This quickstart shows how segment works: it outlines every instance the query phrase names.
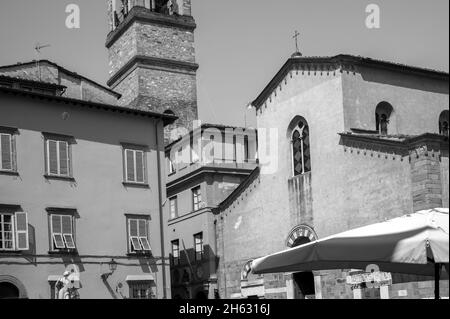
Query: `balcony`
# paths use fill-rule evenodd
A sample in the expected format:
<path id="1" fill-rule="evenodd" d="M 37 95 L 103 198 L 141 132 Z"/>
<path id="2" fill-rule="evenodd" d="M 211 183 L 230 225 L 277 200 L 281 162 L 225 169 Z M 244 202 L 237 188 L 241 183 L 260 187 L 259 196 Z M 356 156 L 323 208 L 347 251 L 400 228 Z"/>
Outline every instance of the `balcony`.
<path id="1" fill-rule="evenodd" d="M 248 160 L 243 162 L 231 161 L 216 160 L 212 161 L 199 161 L 188 164 L 179 165 L 173 172 L 169 174 L 167 181 L 169 185 L 178 180 L 194 174 L 199 171 L 203 170 L 207 171 L 224 172 L 234 172 L 238 173 L 241 172 L 244 174 L 252 171 L 258 166 L 258 161 L 253 159 L 252 160 Z"/>

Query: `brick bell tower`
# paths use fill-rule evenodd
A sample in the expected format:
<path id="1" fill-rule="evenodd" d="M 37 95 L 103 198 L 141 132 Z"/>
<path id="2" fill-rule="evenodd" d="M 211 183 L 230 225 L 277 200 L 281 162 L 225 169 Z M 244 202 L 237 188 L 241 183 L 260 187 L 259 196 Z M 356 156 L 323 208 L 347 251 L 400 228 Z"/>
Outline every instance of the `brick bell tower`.
<path id="1" fill-rule="evenodd" d="M 107 84 L 114 90 L 122 94 L 119 105 L 132 108 L 150 110 L 155 112 L 173 114 L 180 118 L 174 125 L 166 128 L 165 137 L 166 142 L 170 142 L 193 128 L 193 121 L 198 119 L 196 83 L 196 72 L 199 66 L 195 62 L 194 33 L 196 26 L 195 21 L 191 15 L 191 0 L 107 0 L 110 31 L 107 37 L 106 46 L 109 51 L 110 78 Z M 177 133 L 173 133 L 173 129 L 178 129 Z"/>

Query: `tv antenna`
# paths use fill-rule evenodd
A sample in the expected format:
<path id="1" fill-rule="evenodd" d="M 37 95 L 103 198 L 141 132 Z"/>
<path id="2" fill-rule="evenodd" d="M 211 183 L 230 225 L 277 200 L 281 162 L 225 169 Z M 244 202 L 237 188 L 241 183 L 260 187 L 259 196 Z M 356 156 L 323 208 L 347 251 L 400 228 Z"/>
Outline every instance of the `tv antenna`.
<path id="1" fill-rule="evenodd" d="M 51 46 L 50 44 L 44 44 L 44 45 L 37 42 L 35 45 L 34 49 L 35 49 L 37 55 L 36 62 L 36 66 L 38 73 L 39 81 L 41 81 L 41 77 L 40 62 L 39 62 L 40 60 L 41 50 L 45 48 L 47 48 Z"/>
<path id="2" fill-rule="evenodd" d="M 51 46 L 52 45 L 48 44 L 43 45 L 39 43 L 36 43 L 35 48 L 36 52 L 39 54 L 40 54 L 42 49 L 46 48 Z"/>

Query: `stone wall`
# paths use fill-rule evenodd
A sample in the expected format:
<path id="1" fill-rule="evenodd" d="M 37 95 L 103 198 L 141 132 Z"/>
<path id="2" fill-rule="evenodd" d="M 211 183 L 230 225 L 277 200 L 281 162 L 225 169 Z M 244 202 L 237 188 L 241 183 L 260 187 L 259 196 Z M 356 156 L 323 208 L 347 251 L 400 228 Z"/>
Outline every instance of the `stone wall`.
<path id="1" fill-rule="evenodd" d="M 110 79 L 108 84 L 123 95 L 119 105 L 150 110 L 161 113 L 171 111 L 181 119 L 166 130 L 166 141 L 170 140 L 170 130 L 180 128 L 192 129 L 194 120 L 198 118 L 197 104 L 196 71 L 198 66 L 195 62 L 194 35 L 195 23 L 191 17 L 164 16 L 136 6 L 128 15 L 124 22 L 108 36 L 107 45 L 109 50 L 110 68 Z M 185 27 L 187 22 L 190 27 Z"/>
<path id="2" fill-rule="evenodd" d="M 45 61 L 43 61 L 38 64 L 33 62 L 21 65 L 14 66 L 6 68 L 0 68 L 0 75 L 2 75 L 35 81 L 40 81 L 65 86 L 66 89 L 63 95 L 65 97 L 82 100 L 115 105 L 117 101 L 118 96 L 104 87 L 91 81 L 86 78 L 79 76 L 52 63 Z"/>
<path id="3" fill-rule="evenodd" d="M 389 219 L 413 212 L 415 181 L 411 176 L 424 167 L 430 170 L 427 178 L 436 182 L 425 183 L 425 189 L 430 190 L 426 198 L 434 198 L 433 192 L 438 189 L 437 184 L 442 184 L 439 171 L 448 172 L 447 158 L 441 156 L 441 166 L 438 156 L 431 156 L 422 163 L 416 163 L 402 143 L 357 141 L 349 142 L 338 135 L 352 127 L 370 129 L 374 113 L 368 99 L 394 101 L 401 105 L 402 97 L 411 103 L 408 93 L 400 82 L 397 86 L 378 80 L 376 84 L 368 83 L 374 79 L 355 73 L 330 72 L 326 74 L 293 70 L 282 80 L 257 113 L 259 142 L 269 138 L 262 132 L 272 128 L 278 132 L 276 158 L 278 163 L 276 172 L 262 173 L 233 204 L 224 209 L 217 218 L 220 262 L 218 279 L 221 295 L 227 297 L 238 295 L 240 288 L 240 280 L 238 275 L 249 260 L 286 249 L 286 239 L 291 229 L 300 224 L 308 224 L 313 227 L 319 238 Z M 310 128 L 311 168 L 310 178 L 295 182 L 292 178 L 291 154 L 288 128 L 297 116 L 305 118 Z M 346 271 L 329 271 L 316 274 L 316 294 L 324 298 L 353 298 L 353 293 L 345 281 Z M 415 79 L 408 90 L 413 90 L 417 101 L 428 100 L 430 113 L 438 113 L 448 97 L 432 85 L 420 85 L 423 80 Z M 416 114 L 405 112 L 397 116 L 399 132 L 423 134 L 438 124 L 432 116 L 420 117 L 422 124 L 409 128 L 401 123 L 417 121 Z M 266 297 L 275 298 L 284 295 L 283 286 L 290 296 L 287 278 L 278 278 L 277 285 L 272 278 L 264 276 L 264 286 L 268 282 L 277 287 L 278 294 L 266 293 Z M 447 203 L 429 201 L 431 205 L 441 206 Z M 263 164 L 262 150 L 260 146 L 260 159 Z M 418 281 L 413 279 L 410 288 Z M 404 75 L 396 74 L 401 80 Z"/>

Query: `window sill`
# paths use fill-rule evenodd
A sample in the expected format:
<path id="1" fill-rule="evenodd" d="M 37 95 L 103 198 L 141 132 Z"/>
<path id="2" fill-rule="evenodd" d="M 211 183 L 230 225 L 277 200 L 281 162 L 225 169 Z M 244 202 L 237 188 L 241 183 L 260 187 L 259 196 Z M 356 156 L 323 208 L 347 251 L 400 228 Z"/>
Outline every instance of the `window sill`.
<path id="1" fill-rule="evenodd" d="M 63 181 L 74 182 L 76 181 L 75 178 L 71 177 L 59 176 L 49 175 L 47 174 L 43 176 L 48 180 L 58 180 Z"/>
<path id="2" fill-rule="evenodd" d="M 127 253 L 127 257 L 131 257 L 138 258 L 143 257 L 148 258 L 153 257 L 152 253 L 150 252 L 135 252 L 131 253 Z"/>
<path id="3" fill-rule="evenodd" d="M 149 184 L 145 183 L 144 184 L 142 183 L 125 182 L 124 183 L 123 181 L 123 185 L 126 187 L 130 187 L 139 188 L 149 189 L 150 188 Z"/>
<path id="4" fill-rule="evenodd" d="M 0 170 L 0 175 L 15 176 L 19 176 L 19 173 L 15 171 L 8 171 Z"/>
<path id="5" fill-rule="evenodd" d="M 11 250 L 0 250 L 0 255 L 6 256 L 10 256 L 14 257 L 23 255 L 23 251 Z"/>
<path id="6" fill-rule="evenodd" d="M 48 254 L 51 255 L 78 255 L 78 253 L 77 249 L 62 249 L 60 250 L 48 251 Z"/>

